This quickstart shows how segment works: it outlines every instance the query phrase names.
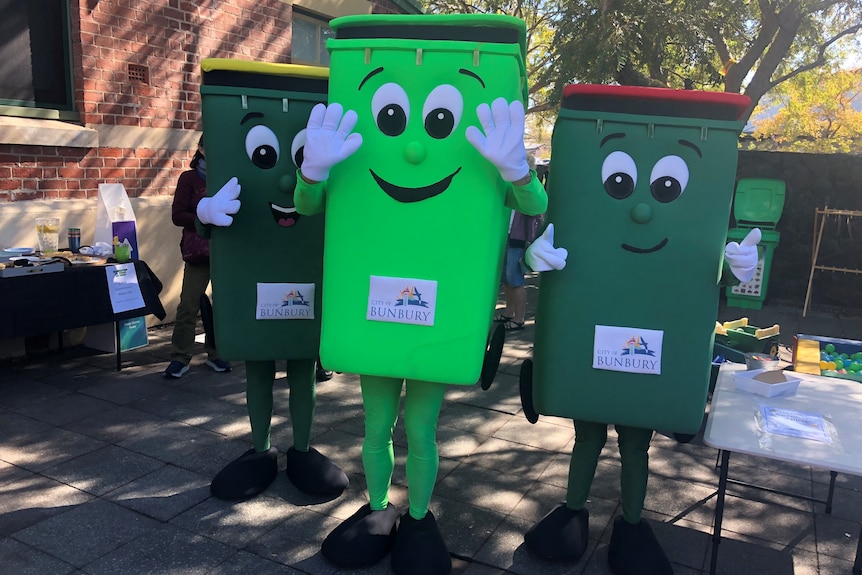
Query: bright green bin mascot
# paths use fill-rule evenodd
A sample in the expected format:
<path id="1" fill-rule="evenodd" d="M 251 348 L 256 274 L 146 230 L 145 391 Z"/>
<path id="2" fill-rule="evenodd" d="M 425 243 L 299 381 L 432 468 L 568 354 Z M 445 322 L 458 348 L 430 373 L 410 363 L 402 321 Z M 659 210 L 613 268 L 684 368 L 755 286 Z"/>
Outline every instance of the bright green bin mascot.
<path id="1" fill-rule="evenodd" d="M 621 459 L 622 515 L 615 520 L 609 548 L 609 565 L 616 575 L 658 575 L 672 572 L 671 565 L 642 515 L 648 477 L 648 450 L 654 428 L 693 435 L 702 424 L 708 386 L 720 281 L 749 280 L 757 264 L 758 229 L 740 244 L 725 244 L 736 169 L 738 136 L 744 124 L 739 119 L 750 100 L 737 94 L 616 86 L 568 85 L 553 133 L 547 230 L 527 251 L 526 261 L 533 270 L 547 272 L 541 278 L 533 363 L 525 362 L 521 375 L 522 398 L 527 418 L 534 422 L 538 413 L 574 419 L 576 433 L 566 499 L 524 536 L 529 551 L 547 559 L 578 560 L 587 547 L 588 519 L 586 504 L 599 455 L 606 441 L 608 424 L 615 424 Z"/>
<path id="2" fill-rule="evenodd" d="M 474 385 L 480 377 L 497 291 L 511 208 L 534 215 L 545 211 L 548 196 L 528 165 L 523 141 L 526 92 L 524 21 L 506 16 L 449 15 L 348 17 L 332 20 L 330 105 L 315 107 L 309 120 L 305 158 L 296 192 L 296 206 L 304 215 L 327 211 L 321 360 L 331 369 L 360 373 L 366 419 L 363 460 L 371 502 L 326 537 L 322 554 L 338 566 L 359 567 L 377 562 L 392 549 L 392 567 L 397 574 L 448 573 L 452 563 L 432 513 L 428 509 L 438 469 L 437 418 L 447 384 Z M 398 415 L 403 386 L 408 453 L 409 510 L 401 517 L 388 498 L 393 466 L 392 432 Z"/>
<path id="3" fill-rule="evenodd" d="M 208 160 L 208 196 L 200 202 L 197 212 L 202 232 L 210 237 L 215 334 L 220 352 L 227 358 L 245 361 L 247 380 L 246 397 L 254 447 L 219 472 L 210 486 L 214 497 L 239 501 L 260 494 L 277 475 L 277 451 L 270 442 L 276 360 L 287 360 L 293 445 L 286 453 L 287 475 L 300 491 L 320 496 L 337 497 L 349 483 L 343 471 L 310 445 L 315 402 L 315 363 L 319 348 L 324 218 L 299 216 L 293 200 L 297 166 L 301 165 L 306 123 L 313 106 L 326 100 L 328 71 L 324 68 L 218 59 L 202 61 L 202 110 L 204 138 Z"/>

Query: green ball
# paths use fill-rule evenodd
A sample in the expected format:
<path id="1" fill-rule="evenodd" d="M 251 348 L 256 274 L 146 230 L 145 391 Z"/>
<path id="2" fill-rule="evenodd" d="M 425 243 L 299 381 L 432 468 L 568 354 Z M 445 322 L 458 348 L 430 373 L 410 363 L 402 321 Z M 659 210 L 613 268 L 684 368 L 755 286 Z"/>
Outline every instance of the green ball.
<path id="1" fill-rule="evenodd" d="M 830 343 L 826 345 L 824 349 L 829 353 L 831 354 L 835 352 L 835 346 L 832 344 Z"/>

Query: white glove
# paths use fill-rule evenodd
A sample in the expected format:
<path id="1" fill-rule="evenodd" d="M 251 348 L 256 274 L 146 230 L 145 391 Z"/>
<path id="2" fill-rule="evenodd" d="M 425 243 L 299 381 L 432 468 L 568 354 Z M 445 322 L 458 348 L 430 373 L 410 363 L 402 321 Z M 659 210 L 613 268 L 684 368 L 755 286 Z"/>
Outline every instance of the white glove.
<path id="1" fill-rule="evenodd" d="M 554 226 L 551 222 L 547 227 L 543 234 L 538 238 L 526 249 L 525 256 L 525 261 L 530 268 L 534 271 L 541 272 L 553 270 L 560 270 L 565 267 L 568 254 L 566 248 L 555 248 L 553 244 L 554 238 Z"/>
<path id="2" fill-rule="evenodd" d="M 239 211 L 241 203 L 238 198 L 241 191 L 241 187 L 238 183 L 237 177 L 233 177 L 226 183 L 221 188 L 216 194 L 211 197 L 206 197 L 201 199 L 196 209 L 196 213 L 199 220 L 205 224 L 210 224 L 222 227 L 226 227 L 231 225 L 233 221 L 232 215 Z"/>
<path id="3" fill-rule="evenodd" d="M 484 133 L 474 126 L 469 126 L 466 130 L 466 138 L 479 152 L 497 168 L 505 181 L 512 182 L 522 179 L 530 173 L 524 144 L 525 114 L 523 103 L 519 99 L 508 105 L 503 97 L 492 101 L 491 107 L 484 103 L 477 106 L 477 115 Z"/>
<path id="4" fill-rule="evenodd" d="M 744 283 L 750 281 L 754 275 L 759 259 L 757 245 L 760 242 L 762 234 L 759 228 L 753 228 L 741 242 L 742 243 L 731 242 L 726 245 L 724 257 L 735 277 Z"/>
<path id="5" fill-rule="evenodd" d="M 312 110 L 307 125 L 303 162 L 300 171 L 307 180 L 318 182 L 325 181 L 329 176 L 330 168 L 353 154 L 362 145 L 362 136 L 357 133 L 350 133 L 356 125 L 358 118 L 356 112 L 352 110 L 345 112 L 340 104 L 334 103 L 327 106 L 319 102 Z"/>

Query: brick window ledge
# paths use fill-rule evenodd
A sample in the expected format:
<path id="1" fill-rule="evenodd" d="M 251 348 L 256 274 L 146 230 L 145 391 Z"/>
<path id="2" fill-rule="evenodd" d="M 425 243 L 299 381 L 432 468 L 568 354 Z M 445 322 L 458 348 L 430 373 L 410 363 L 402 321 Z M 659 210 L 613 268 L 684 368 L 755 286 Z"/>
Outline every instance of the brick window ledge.
<path id="1" fill-rule="evenodd" d="M 50 146 L 81 148 L 95 148 L 99 146 L 99 136 L 96 130 L 56 120 L 0 116 L 0 144 Z"/>

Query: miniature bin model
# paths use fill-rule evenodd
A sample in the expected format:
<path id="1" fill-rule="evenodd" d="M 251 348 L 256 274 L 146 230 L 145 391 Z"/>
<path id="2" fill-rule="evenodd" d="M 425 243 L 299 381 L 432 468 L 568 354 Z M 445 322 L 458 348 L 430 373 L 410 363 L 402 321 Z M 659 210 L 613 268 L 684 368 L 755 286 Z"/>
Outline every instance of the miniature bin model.
<path id="1" fill-rule="evenodd" d="M 206 151 L 208 192 L 210 196 L 232 177 L 239 176 L 242 206 L 229 227 L 207 226 L 210 241 L 214 320 L 218 348 L 222 357 L 233 360 L 316 359 L 319 348 L 324 216 L 307 217 L 297 214 L 293 205 L 293 194 L 302 135 L 313 105 L 326 101 L 328 69 L 318 67 L 211 59 L 203 61 L 202 106 L 204 142 Z"/>
<path id="2" fill-rule="evenodd" d="M 565 88 L 561 108 L 553 133 L 553 174 L 549 182 L 549 208 L 546 220 L 554 225 L 554 245 L 568 249 L 565 269 L 542 273 L 536 324 L 532 396 L 537 413 L 588 421 L 696 434 L 703 418 L 710 375 L 715 322 L 737 158 L 737 138 L 744 124 L 739 119 L 750 100 L 737 94 L 616 86 L 572 85 Z"/>
<path id="3" fill-rule="evenodd" d="M 733 210 L 736 226 L 728 231 L 728 240 L 741 241 L 753 227 L 761 228 L 762 238 L 758 245 L 760 258 L 754 277 L 749 281 L 726 287 L 727 305 L 751 309 L 760 309 L 765 299 L 773 254 L 780 240 L 780 233 L 775 229 L 782 214 L 785 200 L 785 182 L 780 180 L 748 178 L 739 180 L 734 197 Z"/>
<path id="4" fill-rule="evenodd" d="M 332 370 L 472 386 L 479 378 L 497 294 L 510 210 L 504 204 L 512 186 L 464 137 L 465 126 L 478 126 L 476 107 L 497 98 L 526 101 L 525 32 L 523 20 L 501 15 L 346 16 L 330 23 L 337 36 L 326 43 L 331 56 L 330 100 L 359 113 L 355 130 L 364 140 L 357 152 L 331 169 L 327 187 L 322 362 Z"/>

